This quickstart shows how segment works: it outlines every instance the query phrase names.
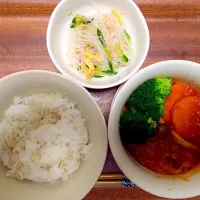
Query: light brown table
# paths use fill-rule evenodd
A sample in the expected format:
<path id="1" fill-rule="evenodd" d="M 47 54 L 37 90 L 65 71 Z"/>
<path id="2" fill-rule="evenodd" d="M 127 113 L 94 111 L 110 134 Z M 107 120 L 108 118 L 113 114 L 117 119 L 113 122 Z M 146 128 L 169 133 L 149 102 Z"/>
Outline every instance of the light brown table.
<path id="1" fill-rule="evenodd" d="M 0 77 L 19 71 L 25 70 L 38 69 L 57 71 L 50 59 L 47 51 L 45 38 L 48 21 L 52 11 L 60 0 L 0 0 Z M 149 52 L 147 58 L 144 63 L 143 67 L 156 62 L 169 59 L 184 59 L 194 61 L 200 63 L 200 0 L 135 0 L 145 17 L 149 27 L 151 40 Z M 94 188 L 85 199 L 89 200 L 93 199 L 98 200 L 102 199 L 111 200 L 111 199 L 128 200 L 134 199 L 141 200 L 162 199 L 147 193 L 136 187 L 134 188 Z M 98 91 L 90 90 L 94 98 L 99 103 L 106 120 L 107 120 L 112 99 L 118 87 Z M 120 171 L 113 159 L 112 155 L 109 150 L 106 164 L 103 171 L 104 173 L 119 172 Z M 200 199 L 199 196 L 193 199 Z"/>

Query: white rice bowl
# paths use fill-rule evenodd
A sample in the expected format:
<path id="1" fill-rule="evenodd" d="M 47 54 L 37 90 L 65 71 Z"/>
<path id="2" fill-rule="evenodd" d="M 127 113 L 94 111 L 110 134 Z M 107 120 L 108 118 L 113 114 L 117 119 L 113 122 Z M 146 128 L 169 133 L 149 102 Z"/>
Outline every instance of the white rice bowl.
<path id="1" fill-rule="evenodd" d="M 69 177 L 69 176 L 79 168 L 82 161 L 87 158 L 91 146 L 88 142 L 88 132 L 85 124 L 85 120 L 79 110 L 75 107 L 75 103 L 69 101 L 65 95 L 61 95 L 57 93 L 41 93 L 30 96 L 24 97 L 15 97 L 11 106 L 6 110 L 5 115 L 0 125 L 0 159 L 7 169 L 7 176 L 13 176 L 21 180 L 26 179 L 38 182 L 51 182 L 61 179 L 65 182 Z"/>
<path id="2" fill-rule="evenodd" d="M 13 99 L 17 96 L 23 96 L 21 97 L 31 96 L 35 94 L 44 93 L 65 94 L 70 102 L 74 102 L 76 106 L 81 112 L 84 117 L 89 137 L 89 141 L 92 145 L 91 149 L 87 158 L 87 160 L 81 160 L 81 164 L 78 170 L 77 170 L 69 177 L 68 181 L 57 180 L 52 183 L 40 183 L 33 181 L 29 181 L 25 179 L 21 181 L 12 176 L 6 176 L 7 170 L 4 164 L 0 160 L 0 199 L 5 200 L 57 200 L 78 200 L 83 199 L 96 183 L 102 171 L 106 159 L 108 143 L 107 136 L 107 130 L 104 117 L 99 107 L 88 91 L 72 80 L 58 73 L 48 71 L 36 70 L 29 70 L 31 71 L 26 71 L 15 73 L 0 79 L 0 89 L 1 93 L 0 98 L 0 123 L 5 117 L 5 112 L 13 103 Z"/>

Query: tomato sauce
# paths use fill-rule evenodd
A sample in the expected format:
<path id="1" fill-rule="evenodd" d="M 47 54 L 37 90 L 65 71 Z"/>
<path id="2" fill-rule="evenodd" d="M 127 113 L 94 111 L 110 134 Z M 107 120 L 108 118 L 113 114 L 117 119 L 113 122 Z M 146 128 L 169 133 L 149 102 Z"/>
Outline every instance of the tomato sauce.
<path id="1" fill-rule="evenodd" d="M 164 138 L 158 135 L 153 138 L 149 139 L 145 144 L 138 145 L 132 144 L 128 144 L 126 147 L 130 154 L 141 164 L 145 167 L 157 173 L 167 175 L 174 175 L 183 174 L 189 171 L 199 164 L 200 160 L 200 158 L 195 152 L 191 152 L 183 147 L 177 144 L 169 135 Z"/>
<path id="2" fill-rule="evenodd" d="M 200 98 L 200 91 L 194 86 L 178 81 L 174 81 L 171 94 L 167 98 L 164 107 L 164 115 L 160 122 L 161 122 L 158 127 L 156 136 L 150 139 L 144 144 L 136 145 L 138 144 L 129 144 L 125 145 L 125 147 L 131 155 L 134 158 L 142 165 L 150 170 L 160 174 L 167 175 L 177 175 L 186 173 L 200 164 Z M 194 145 L 196 149 L 199 149 L 199 151 L 193 151 L 188 147 L 191 145 L 182 145 L 182 141 L 178 142 L 173 138 L 172 131 L 176 131 L 184 140 Z"/>

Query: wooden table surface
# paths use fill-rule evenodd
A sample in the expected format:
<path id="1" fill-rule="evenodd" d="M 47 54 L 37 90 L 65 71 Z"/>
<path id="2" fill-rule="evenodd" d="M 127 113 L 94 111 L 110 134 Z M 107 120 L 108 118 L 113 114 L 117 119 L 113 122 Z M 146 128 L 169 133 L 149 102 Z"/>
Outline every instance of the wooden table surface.
<path id="1" fill-rule="evenodd" d="M 40 69 L 54 71 L 58 72 L 51 61 L 47 51 L 45 38 L 49 18 L 52 12 L 59 0 L 0 0 L 0 78 L 12 73 L 23 70 Z M 146 18 L 150 33 L 151 41 L 148 55 L 142 67 L 160 61 L 170 59 L 181 59 L 194 61 L 200 63 L 200 0 L 135 0 Z M 92 200 L 90 199 L 101 200 L 121 199 L 128 200 L 134 199 L 141 200 L 157 200 L 162 199 L 147 193 L 136 187 L 134 188 L 94 188 L 85 198 L 85 200 Z M 100 106 L 106 120 L 107 120 L 112 99 L 118 87 L 99 91 L 90 90 L 94 98 Z M 112 155 L 109 150 L 106 163 L 103 171 L 107 173 L 120 171 L 113 159 Z M 200 197 L 197 197 L 192 200 L 200 199 Z"/>

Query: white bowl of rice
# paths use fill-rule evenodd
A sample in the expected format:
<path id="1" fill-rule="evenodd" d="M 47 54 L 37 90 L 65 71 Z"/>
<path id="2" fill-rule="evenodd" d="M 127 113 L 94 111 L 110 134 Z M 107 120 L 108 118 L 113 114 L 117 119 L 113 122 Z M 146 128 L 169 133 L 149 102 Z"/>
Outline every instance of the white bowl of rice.
<path id="1" fill-rule="evenodd" d="M 1 199 L 29 200 L 42 199 L 40 200 L 69 199 L 78 200 L 83 198 L 95 184 L 103 168 L 105 162 L 107 151 L 107 132 L 104 118 L 98 106 L 88 92 L 78 84 L 60 74 L 44 71 L 26 71 L 10 75 L 1 79 L 0 84 L 1 95 L 0 102 L 0 191 Z"/>
<path id="2" fill-rule="evenodd" d="M 46 40 L 49 54 L 54 64 L 61 73 L 80 83 L 82 86 L 90 88 L 99 89 L 112 87 L 120 84 L 124 82 L 137 72 L 142 65 L 147 55 L 150 41 L 148 27 L 144 18 L 141 12 L 135 3 L 131 0 L 114 1 L 112 0 L 104 0 L 100 1 L 96 0 L 62 0 L 57 6 L 53 12 L 48 25 Z"/>

